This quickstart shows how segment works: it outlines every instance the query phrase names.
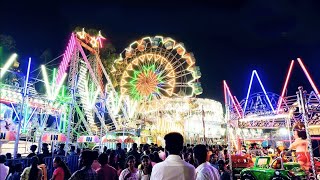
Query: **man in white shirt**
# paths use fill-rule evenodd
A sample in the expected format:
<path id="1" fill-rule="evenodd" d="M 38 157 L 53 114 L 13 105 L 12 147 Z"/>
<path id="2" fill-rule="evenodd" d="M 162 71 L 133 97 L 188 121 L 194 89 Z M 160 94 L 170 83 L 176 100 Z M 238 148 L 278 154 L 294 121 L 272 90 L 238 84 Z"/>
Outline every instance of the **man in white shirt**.
<path id="1" fill-rule="evenodd" d="M 4 165 L 4 164 L 6 161 L 6 156 L 4 155 L 0 155 L 0 180 L 5 180 L 9 172 L 9 167 Z"/>
<path id="2" fill-rule="evenodd" d="M 194 149 L 194 158 L 197 165 L 198 163 L 198 167 L 196 169 L 196 180 L 220 180 L 220 175 L 219 171 L 215 168 L 208 162 L 207 161 L 207 155 L 208 151 L 205 145 L 196 145 Z"/>
<path id="3" fill-rule="evenodd" d="M 190 164 L 181 159 L 180 154 L 183 148 L 183 137 L 180 133 L 174 132 L 172 132 L 164 136 L 166 146 L 165 147 L 169 154 L 167 158 L 162 162 L 158 163 L 153 167 L 151 176 L 151 180 L 194 180 L 195 178 L 195 168 Z"/>

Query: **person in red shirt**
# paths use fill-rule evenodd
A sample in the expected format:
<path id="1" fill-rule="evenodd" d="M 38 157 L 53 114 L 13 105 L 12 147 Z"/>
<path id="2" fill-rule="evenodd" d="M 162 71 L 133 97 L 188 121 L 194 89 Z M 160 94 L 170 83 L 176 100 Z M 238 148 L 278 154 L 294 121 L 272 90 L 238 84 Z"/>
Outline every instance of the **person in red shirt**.
<path id="1" fill-rule="evenodd" d="M 101 168 L 100 168 L 96 171 L 98 176 L 98 180 L 116 180 L 118 179 L 117 170 L 111 166 L 107 164 L 108 160 L 108 155 L 104 153 L 103 153 L 99 155 L 98 160 L 101 165 Z"/>
<path id="2" fill-rule="evenodd" d="M 62 159 L 60 157 L 56 157 L 53 162 L 54 169 L 55 168 L 56 168 L 53 173 L 53 175 L 51 179 L 52 180 L 62 180 L 67 179 L 71 177 L 71 173 L 69 169 L 66 165 L 64 161 L 62 161 Z"/>

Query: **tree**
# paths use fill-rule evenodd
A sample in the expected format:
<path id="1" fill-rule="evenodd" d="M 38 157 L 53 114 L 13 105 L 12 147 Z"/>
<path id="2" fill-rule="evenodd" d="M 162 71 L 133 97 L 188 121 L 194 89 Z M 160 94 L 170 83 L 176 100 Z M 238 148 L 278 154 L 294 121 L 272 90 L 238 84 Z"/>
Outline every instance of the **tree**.
<path id="1" fill-rule="evenodd" d="M 53 59 L 51 50 L 50 49 L 46 49 L 40 56 L 40 60 L 41 59 L 43 64 L 45 64 L 51 60 Z"/>
<path id="2" fill-rule="evenodd" d="M 14 38 L 8 35 L 0 34 L 0 66 L 1 66 L 5 63 L 5 59 L 8 58 L 9 54 L 10 54 L 14 51 L 16 50 L 16 43 L 14 39 L 12 39 Z"/>
<path id="3" fill-rule="evenodd" d="M 0 46 L 2 46 L 4 51 L 8 51 L 11 52 L 15 50 L 16 50 L 16 43 L 12 36 L 1 34 L 0 35 Z"/>

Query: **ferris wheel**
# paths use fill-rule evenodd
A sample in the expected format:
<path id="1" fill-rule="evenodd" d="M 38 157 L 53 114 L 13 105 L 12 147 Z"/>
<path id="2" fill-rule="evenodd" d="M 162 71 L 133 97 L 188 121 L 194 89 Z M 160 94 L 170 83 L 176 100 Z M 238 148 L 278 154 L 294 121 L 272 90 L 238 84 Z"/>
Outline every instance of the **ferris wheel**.
<path id="1" fill-rule="evenodd" d="M 116 64 L 122 64 L 121 68 L 115 68 L 119 72 L 120 70 L 120 75 L 119 82 L 121 95 L 127 95 L 132 99 L 139 101 L 140 100 L 146 100 L 159 99 L 165 97 L 190 97 L 196 95 L 201 94 L 202 90 L 200 82 L 197 82 L 201 75 L 199 67 L 195 66 L 195 59 L 192 53 L 187 52 L 182 43 L 178 43 L 174 40 L 170 38 L 165 38 L 161 36 L 157 36 L 153 37 L 145 37 L 130 44 L 121 55 L 121 59 L 116 60 Z"/>

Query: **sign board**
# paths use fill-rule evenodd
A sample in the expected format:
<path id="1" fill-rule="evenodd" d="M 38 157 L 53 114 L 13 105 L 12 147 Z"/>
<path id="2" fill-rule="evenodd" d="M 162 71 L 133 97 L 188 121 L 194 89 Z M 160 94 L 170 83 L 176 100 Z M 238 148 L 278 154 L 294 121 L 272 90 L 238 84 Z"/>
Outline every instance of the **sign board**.
<path id="1" fill-rule="evenodd" d="M 15 141 L 16 139 L 16 135 L 15 131 L 1 131 L 0 134 L 0 142 L 2 142 Z"/>
<path id="2" fill-rule="evenodd" d="M 99 143 L 100 141 L 99 137 L 97 136 L 80 136 L 77 140 L 78 143 L 90 142 L 95 143 Z"/>
<path id="3" fill-rule="evenodd" d="M 60 142 L 66 142 L 67 138 L 64 134 L 60 133 L 61 134 L 57 133 L 59 134 L 51 133 L 47 133 L 43 135 L 42 138 L 42 142 L 53 142 L 51 141 Z"/>

